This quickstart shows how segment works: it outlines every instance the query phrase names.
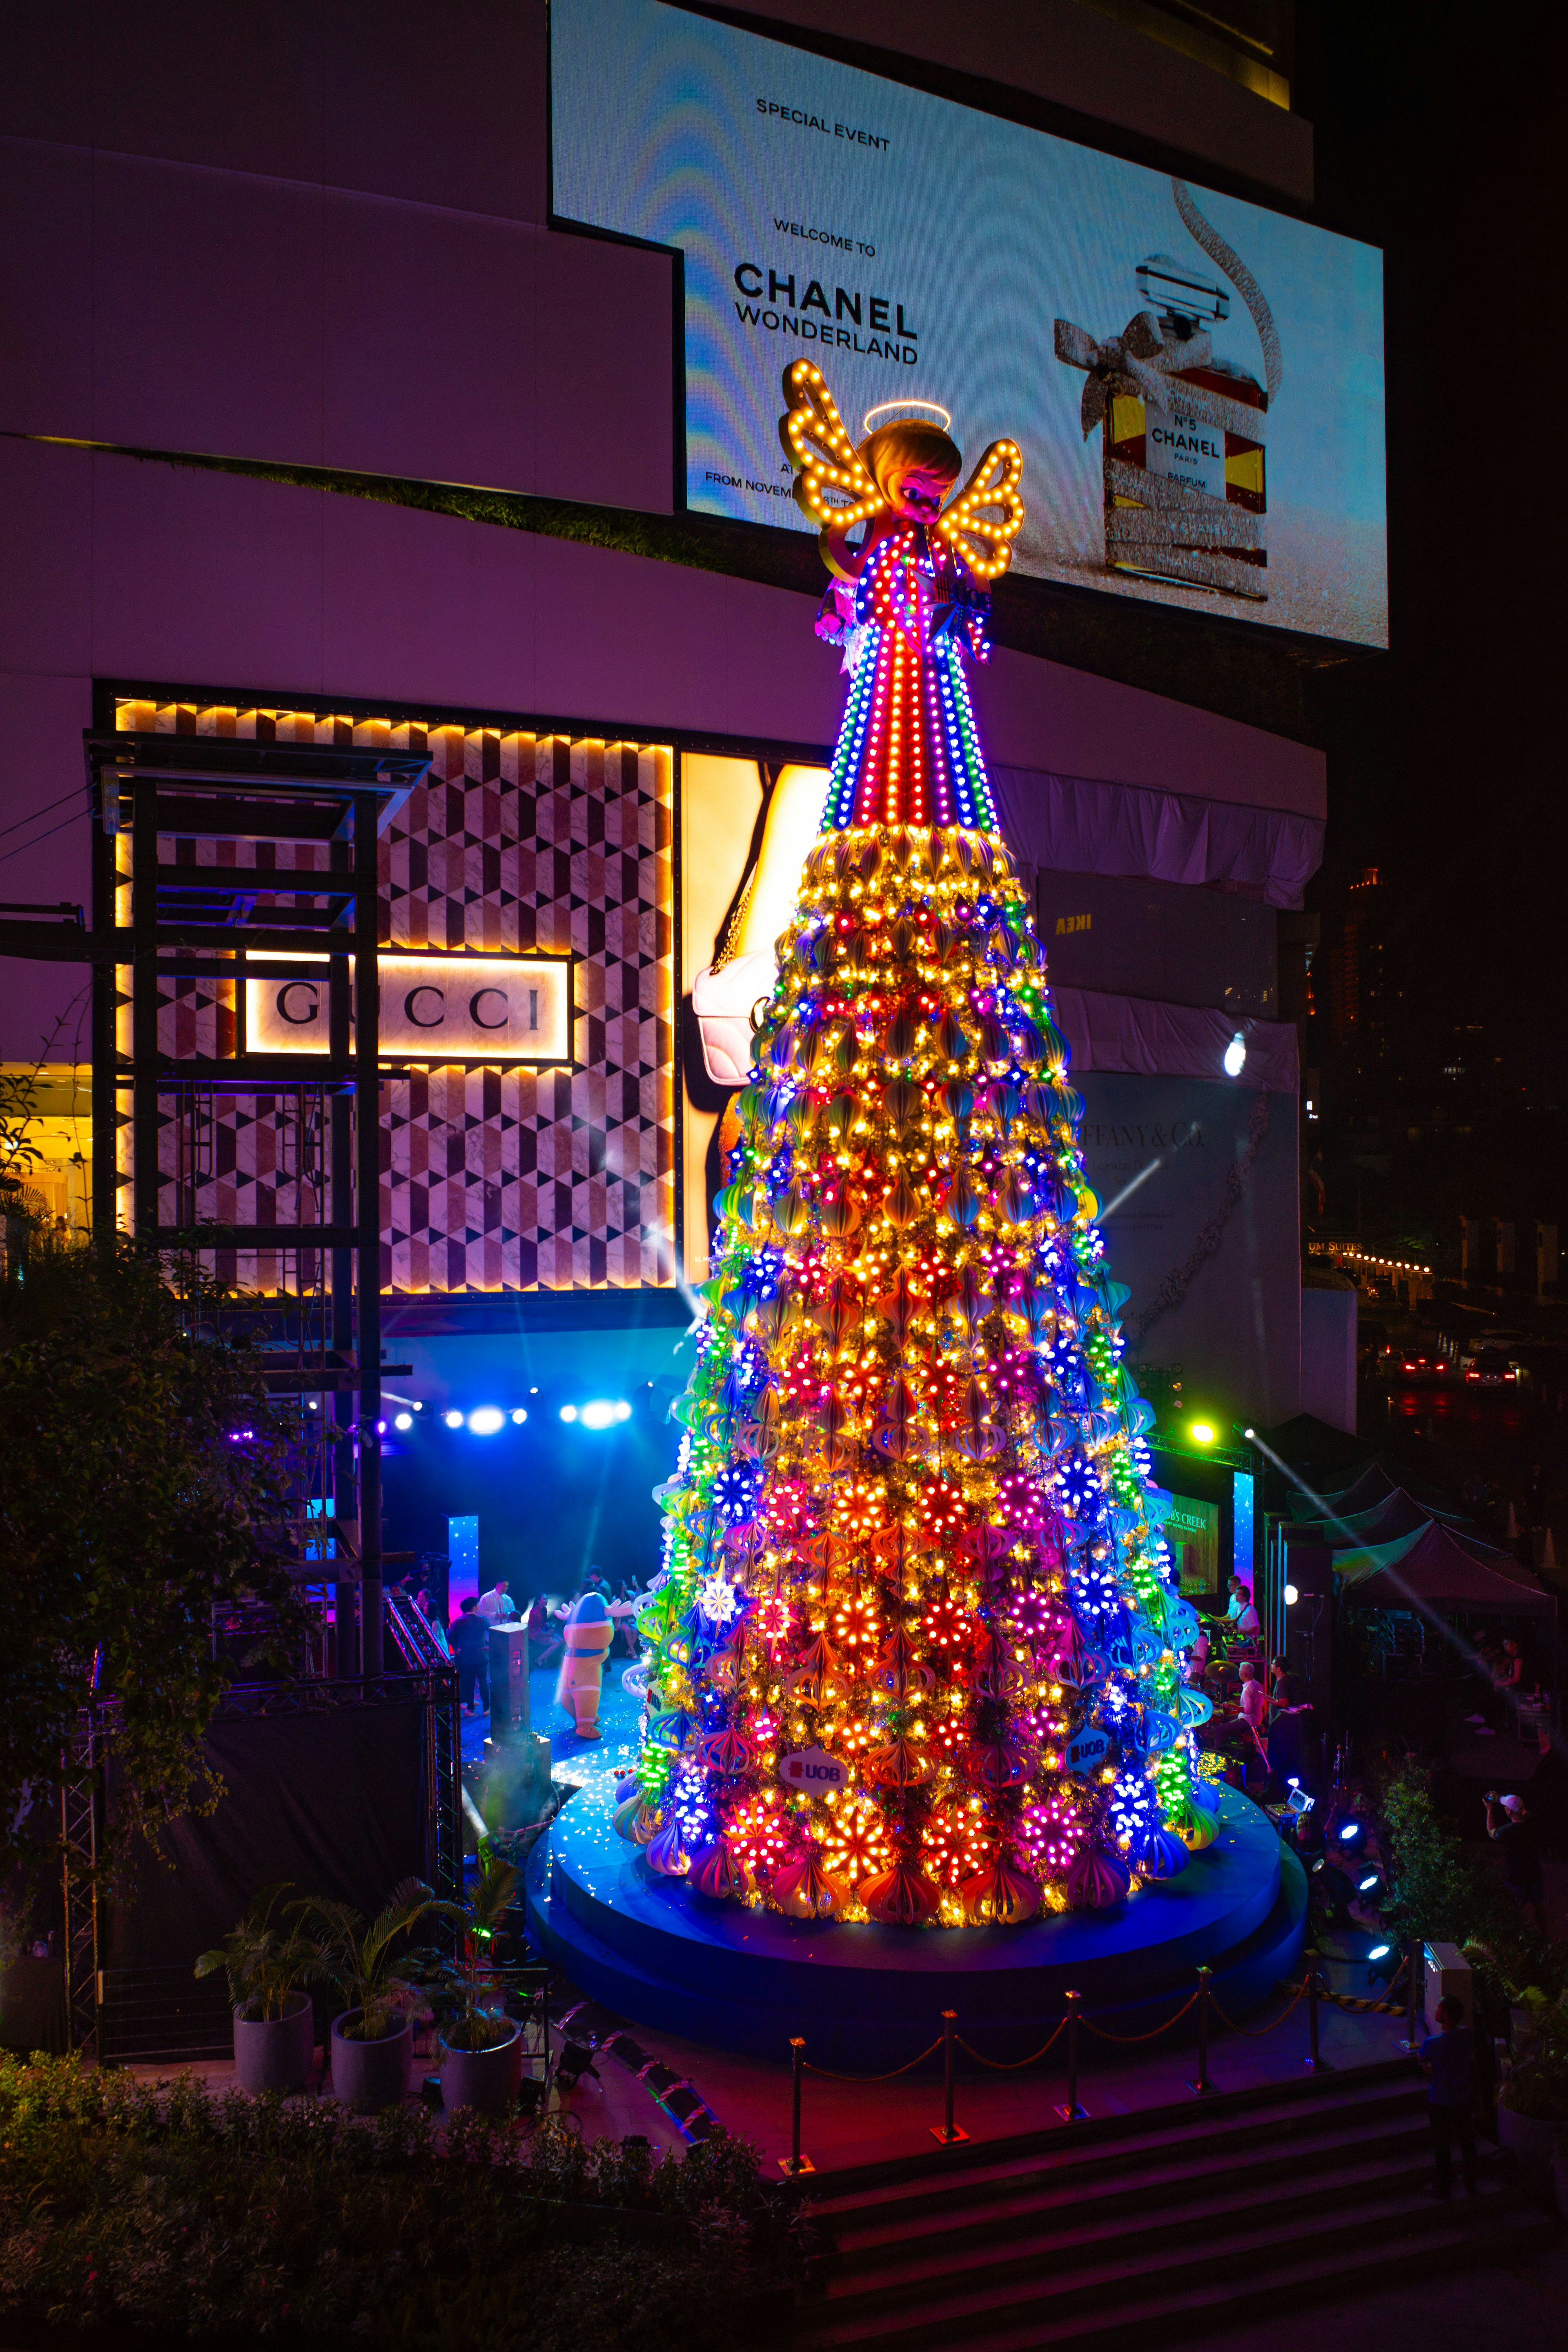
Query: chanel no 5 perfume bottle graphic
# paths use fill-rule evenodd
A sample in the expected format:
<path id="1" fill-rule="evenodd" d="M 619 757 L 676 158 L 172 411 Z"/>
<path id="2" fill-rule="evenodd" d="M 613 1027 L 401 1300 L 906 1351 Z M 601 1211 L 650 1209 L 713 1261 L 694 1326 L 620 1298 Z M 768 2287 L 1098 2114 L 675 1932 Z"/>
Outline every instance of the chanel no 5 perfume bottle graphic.
<path id="1" fill-rule="evenodd" d="M 1098 426 L 1102 435 L 1106 566 L 1118 572 L 1195 586 L 1256 601 L 1267 601 L 1267 415 L 1284 378 L 1279 337 L 1266 299 L 1243 262 L 1198 211 L 1184 182 L 1172 181 L 1177 212 L 1203 251 L 1240 295 L 1258 331 L 1265 379 L 1215 349 L 1215 332 L 1230 316 L 1231 293 L 1200 268 L 1159 253 L 1143 259 L 1134 273 L 1141 305 L 1121 334 L 1100 342 L 1068 320 L 1054 322 L 1057 358 L 1085 372 L 1080 413 L 1086 441 Z"/>

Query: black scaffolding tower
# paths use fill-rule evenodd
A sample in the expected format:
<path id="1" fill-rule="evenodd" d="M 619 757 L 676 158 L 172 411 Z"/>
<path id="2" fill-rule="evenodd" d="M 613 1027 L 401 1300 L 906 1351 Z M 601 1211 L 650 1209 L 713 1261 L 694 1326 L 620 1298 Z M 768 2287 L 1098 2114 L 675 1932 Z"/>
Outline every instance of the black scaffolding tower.
<path id="1" fill-rule="evenodd" d="M 285 1269 L 266 1376 L 274 1391 L 331 1401 L 331 1433 L 302 1480 L 317 1525 L 301 1528 L 300 1555 L 333 1563 L 336 1676 L 383 1672 L 385 1640 L 381 1524 L 381 1384 L 377 839 L 429 766 L 426 753 L 366 747 L 107 730 L 85 737 L 93 807 L 93 1100 L 95 1228 L 124 1226 L 162 1249 L 236 1260 L 278 1252 Z M 217 1097 L 272 1097 L 290 1107 L 300 1199 L 312 1170 L 327 1214 L 289 1223 L 222 1224 L 205 1213 L 204 1193 L 214 1181 Z M 327 981 L 326 1051 L 307 1055 L 250 1050 L 246 983 L 259 973 L 271 982 Z M 183 979 L 230 998 L 219 1052 L 180 1054 L 160 1045 L 160 1012 L 166 990 Z M 325 848 L 325 864 L 279 866 L 279 848 Z"/>

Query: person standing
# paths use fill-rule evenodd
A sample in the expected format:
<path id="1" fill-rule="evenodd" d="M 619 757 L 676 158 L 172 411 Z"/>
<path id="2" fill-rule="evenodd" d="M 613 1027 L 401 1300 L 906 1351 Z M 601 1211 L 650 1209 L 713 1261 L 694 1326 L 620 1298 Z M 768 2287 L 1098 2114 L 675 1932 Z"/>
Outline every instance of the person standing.
<path id="1" fill-rule="evenodd" d="M 416 1594 L 416 1604 L 419 1615 L 426 1624 L 435 1643 L 448 1658 L 453 1656 L 446 1628 L 437 1613 L 432 1596 L 428 1589 L 422 1586 Z"/>
<path id="2" fill-rule="evenodd" d="M 1230 1591 L 1226 1612 L 1233 1634 L 1240 1646 L 1255 1642 L 1259 1632 L 1259 1620 L 1253 1603 L 1250 1589 L 1237 1577 L 1233 1576 L 1230 1581 Z"/>
<path id="3" fill-rule="evenodd" d="M 1441 2201 L 1451 2199 L 1452 2145 L 1458 2137 L 1466 2195 L 1477 2195 L 1475 2128 L 1472 2111 L 1474 2053 L 1472 2032 L 1465 2026 L 1463 2003 L 1452 1995 L 1438 2001 L 1436 2012 L 1439 2032 L 1423 2042 L 1417 2060 L 1428 2081 L 1428 2116 L 1434 2141 L 1434 2192 Z"/>
<path id="4" fill-rule="evenodd" d="M 498 1578 L 493 1587 L 479 1596 L 477 1604 L 479 1613 L 489 1623 L 510 1622 L 516 1613 L 510 1591 L 508 1578 L 504 1575 Z"/>
<path id="5" fill-rule="evenodd" d="M 1505 1886 L 1530 1916 L 1536 1933 L 1546 1934 L 1543 1884 L 1538 1828 L 1519 1794 L 1500 1796 L 1495 1791 L 1486 1794 L 1488 1835 L 1502 1848 Z"/>
<path id="6" fill-rule="evenodd" d="M 459 1613 L 448 1628 L 449 1647 L 458 1666 L 459 1704 L 465 1716 L 475 1711 L 474 1701 L 488 1711 L 489 1621 L 479 1612 L 479 1604 L 474 1595 L 468 1595 L 461 1601 Z"/>

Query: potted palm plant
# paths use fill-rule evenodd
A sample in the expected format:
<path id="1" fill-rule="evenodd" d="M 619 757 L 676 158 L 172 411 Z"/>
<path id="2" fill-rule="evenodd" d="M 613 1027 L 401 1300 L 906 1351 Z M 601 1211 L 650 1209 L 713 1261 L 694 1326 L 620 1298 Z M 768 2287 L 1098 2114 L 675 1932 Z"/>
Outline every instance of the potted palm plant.
<path id="1" fill-rule="evenodd" d="M 411 2005 L 416 1994 L 413 1957 L 406 1948 L 406 1936 L 435 1905 L 434 1890 L 411 1877 L 399 1884 L 380 1913 L 370 1923 L 346 1904 L 316 1896 L 291 1906 L 300 1923 L 314 1927 L 313 1948 L 321 1973 L 349 2004 L 332 2021 L 330 2044 L 333 2094 L 340 2102 L 361 2113 L 374 2113 L 405 2097 L 411 2088 L 413 2045 Z"/>
<path id="2" fill-rule="evenodd" d="M 457 1962 L 440 1967 L 435 1978 L 448 2011 L 439 2035 L 439 2068 L 443 2103 L 447 2111 L 466 2106 L 498 2116 L 515 2108 L 521 2080 L 523 2053 L 521 2025 L 505 2012 L 503 1987 L 493 1972 L 490 1956 L 493 1941 L 516 1897 L 518 1870 L 486 1852 L 479 1879 L 465 1902 L 437 1904 L 436 1912 L 457 1927 L 462 1938 Z"/>
<path id="3" fill-rule="evenodd" d="M 226 1975 L 234 2015 L 235 2063 L 239 2087 L 249 2093 L 296 2091 L 308 2083 L 315 2053 L 312 2001 L 302 1987 L 321 1972 L 316 1946 L 274 1916 L 289 1885 L 284 1881 L 261 1890 L 221 1947 L 204 1952 L 195 1963 L 198 1979 L 222 1969 Z"/>
<path id="4" fill-rule="evenodd" d="M 1495 1998 L 1500 1996 L 1508 2002 L 1514 2059 L 1498 2090 L 1496 2112 L 1498 2142 L 1521 2158 L 1549 2163 L 1568 2148 L 1568 1988 L 1552 1980 L 1551 1954 L 1546 1950 L 1509 1955 L 1474 1940 L 1464 1948 L 1484 1989 Z M 1545 1958 L 1549 1986 L 1524 1980 L 1533 1961 Z"/>

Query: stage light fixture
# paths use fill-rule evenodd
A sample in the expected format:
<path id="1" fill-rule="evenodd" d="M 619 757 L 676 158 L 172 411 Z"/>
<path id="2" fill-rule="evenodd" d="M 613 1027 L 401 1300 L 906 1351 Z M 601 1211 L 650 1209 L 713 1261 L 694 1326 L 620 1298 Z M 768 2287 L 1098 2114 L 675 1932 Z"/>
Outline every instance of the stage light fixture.
<path id="1" fill-rule="evenodd" d="M 562 1422 L 569 1424 L 577 1423 L 579 1417 L 578 1409 L 574 1403 L 561 1407 L 559 1416 Z"/>
<path id="2" fill-rule="evenodd" d="M 630 1418 L 631 1407 L 623 1401 L 598 1399 L 584 1404 L 576 1417 L 584 1427 L 595 1432 L 602 1432 Z"/>
<path id="3" fill-rule="evenodd" d="M 1352 1817 L 1343 1821 L 1339 1824 L 1336 1834 L 1339 1843 L 1343 1845 L 1354 1844 L 1363 1834 L 1363 1828 L 1360 1821 Z"/>
<path id="4" fill-rule="evenodd" d="M 1289 1582 L 1283 1587 L 1283 1598 L 1285 1605 L 1289 1607 L 1295 1606 L 1300 1598 L 1299 1589 Z"/>
<path id="5" fill-rule="evenodd" d="M 1223 1067 L 1227 1076 L 1236 1077 L 1240 1076 L 1245 1065 L 1247 1049 L 1244 1034 L 1238 1030 L 1234 1034 L 1225 1052 L 1223 1058 Z"/>
<path id="6" fill-rule="evenodd" d="M 1389 1957 L 1392 1948 L 1388 1943 L 1384 1942 L 1371 1948 L 1366 1957 L 1369 1962 L 1374 1962 Z"/>
<path id="7" fill-rule="evenodd" d="M 1381 1885 L 1380 1873 L 1372 1870 L 1359 1880 L 1357 1885 L 1357 1893 L 1364 1895 L 1376 1890 Z"/>
<path id="8" fill-rule="evenodd" d="M 398 1431 L 404 1432 L 413 1428 L 413 1414 L 407 1412 L 402 1412 L 395 1416 L 394 1427 Z"/>
<path id="9" fill-rule="evenodd" d="M 488 1436 L 498 1433 L 504 1424 L 505 1416 L 498 1407 L 486 1405 L 475 1409 L 468 1415 L 467 1425 L 471 1433 L 480 1436 Z"/>
<path id="10" fill-rule="evenodd" d="M 561 2087 L 567 2089 L 574 2088 L 584 2075 L 590 2076 L 596 2082 L 602 2081 L 593 2063 L 594 2053 L 592 2047 L 568 2039 L 564 2042 L 556 2061 L 555 2070 L 556 2079 Z"/>
<path id="11" fill-rule="evenodd" d="M 517 1408 L 512 1410 L 510 1416 L 512 1423 L 520 1426 L 526 1423 L 528 1417 L 526 1410 L 521 1408 Z"/>
<path id="12" fill-rule="evenodd" d="M 1203 1446 L 1212 1445 L 1215 1442 L 1215 1432 L 1212 1424 L 1203 1421 L 1196 1421 L 1190 1424 L 1189 1433 L 1194 1443 Z"/>
<path id="13" fill-rule="evenodd" d="M 460 1411 L 450 1410 L 442 1416 L 447 1428 L 455 1430 L 462 1427 L 464 1417 Z"/>

